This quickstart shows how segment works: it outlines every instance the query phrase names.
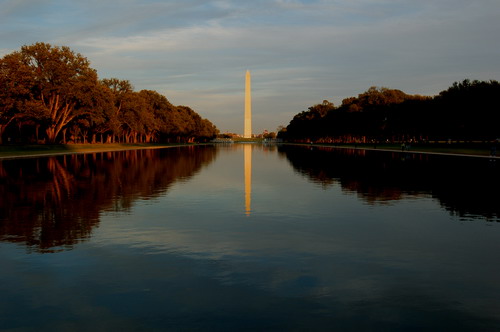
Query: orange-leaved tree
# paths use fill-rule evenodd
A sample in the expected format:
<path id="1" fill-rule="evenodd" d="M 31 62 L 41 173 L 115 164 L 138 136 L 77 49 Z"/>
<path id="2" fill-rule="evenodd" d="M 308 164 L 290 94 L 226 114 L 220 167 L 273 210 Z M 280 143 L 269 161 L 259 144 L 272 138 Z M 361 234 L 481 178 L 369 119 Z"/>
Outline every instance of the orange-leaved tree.
<path id="1" fill-rule="evenodd" d="M 24 46 L 18 51 L 4 57 L 3 61 L 4 71 L 9 73 L 9 80 L 15 80 L 19 83 L 5 88 L 4 94 L 14 96 L 17 102 L 16 108 L 23 117 L 28 117 L 42 126 L 45 130 L 48 143 L 56 143 L 60 131 L 75 118 L 88 110 L 86 103 L 88 99 L 87 92 L 93 89 L 98 83 L 96 71 L 90 67 L 89 61 L 81 55 L 73 52 L 67 47 L 59 47 L 44 43 L 37 43 L 29 46 Z M 7 63 L 5 58 L 10 59 Z"/>

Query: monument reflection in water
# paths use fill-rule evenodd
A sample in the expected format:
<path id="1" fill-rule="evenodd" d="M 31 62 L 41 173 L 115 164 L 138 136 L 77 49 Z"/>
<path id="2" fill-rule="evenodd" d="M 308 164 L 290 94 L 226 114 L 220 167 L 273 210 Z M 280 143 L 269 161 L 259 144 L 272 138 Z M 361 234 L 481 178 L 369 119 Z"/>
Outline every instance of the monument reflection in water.
<path id="1" fill-rule="evenodd" d="M 251 189 L 252 183 L 252 145 L 246 144 L 244 146 L 244 161 L 245 195 L 245 212 L 248 217 L 251 212 L 251 195 L 252 187 Z"/>
<path id="2" fill-rule="evenodd" d="M 215 147 L 207 146 L 0 161 L 0 329 L 20 331 L 137 330 L 422 330 L 483 331 L 500 330 L 500 227 L 500 182 L 499 165 L 486 159 L 447 157 L 326 148 L 235 144 Z"/>

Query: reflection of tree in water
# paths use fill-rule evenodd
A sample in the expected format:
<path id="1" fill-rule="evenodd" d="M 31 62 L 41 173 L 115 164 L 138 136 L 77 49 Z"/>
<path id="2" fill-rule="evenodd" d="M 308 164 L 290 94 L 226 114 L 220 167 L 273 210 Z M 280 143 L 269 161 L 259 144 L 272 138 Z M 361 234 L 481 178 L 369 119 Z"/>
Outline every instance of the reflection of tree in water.
<path id="1" fill-rule="evenodd" d="M 365 201 L 371 204 L 378 204 L 401 199 L 408 196 L 431 195 L 439 200 L 442 206 L 451 212 L 460 216 L 469 217 L 479 216 L 496 219 L 500 218 L 500 194 L 498 190 L 500 183 L 499 165 L 486 159 L 476 158 L 466 158 L 412 154 L 391 153 L 350 149 L 336 149 L 325 147 L 299 147 L 283 146 L 278 150 L 285 155 L 296 171 L 306 176 L 313 181 L 326 187 L 338 182 L 344 191 L 355 192 Z"/>
<path id="2" fill-rule="evenodd" d="M 69 248 L 73 245 L 90 237 L 92 228 L 98 225 L 101 211 L 106 210 L 119 211 L 129 209 L 137 199 L 148 199 L 156 197 L 165 192 L 173 182 L 191 177 L 205 165 L 214 160 L 217 149 L 209 147 L 188 147 L 156 150 L 140 150 L 65 156 L 45 158 L 0 161 L 0 240 L 25 244 L 31 249 L 41 252 L 50 252 Z"/>

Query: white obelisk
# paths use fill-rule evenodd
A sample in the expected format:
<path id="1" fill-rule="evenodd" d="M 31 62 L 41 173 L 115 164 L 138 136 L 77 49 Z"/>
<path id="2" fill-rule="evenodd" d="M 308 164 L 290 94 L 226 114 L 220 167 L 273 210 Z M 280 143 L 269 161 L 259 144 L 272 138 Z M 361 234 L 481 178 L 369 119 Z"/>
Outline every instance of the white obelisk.
<path id="1" fill-rule="evenodd" d="M 245 104 L 244 127 L 244 138 L 252 138 L 251 107 L 251 78 L 249 70 L 246 71 L 245 80 Z"/>

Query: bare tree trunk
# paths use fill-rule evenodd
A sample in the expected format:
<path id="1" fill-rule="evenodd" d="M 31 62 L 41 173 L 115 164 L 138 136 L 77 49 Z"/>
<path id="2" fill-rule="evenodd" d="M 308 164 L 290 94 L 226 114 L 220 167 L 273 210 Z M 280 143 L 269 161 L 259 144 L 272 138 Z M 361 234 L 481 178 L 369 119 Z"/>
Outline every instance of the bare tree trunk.
<path id="1" fill-rule="evenodd" d="M 39 130 L 40 124 L 36 124 L 35 129 L 36 139 L 37 144 L 39 140 Z"/>
<path id="2" fill-rule="evenodd" d="M 74 103 L 66 103 L 61 106 L 60 103 L 60 96 L 56 94 L 57 95 L 51 95 L 47 101 L 42 93 L 41 99 L 45 106 L 49 109 L 52 122 L 46 130 L 48 141 L 50 143 L 55 143 L 57 137 L 62 128 L 68 124 L 77 115 L 71 114 L 73 113 Z"/>

